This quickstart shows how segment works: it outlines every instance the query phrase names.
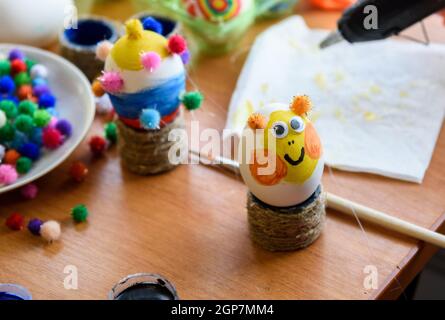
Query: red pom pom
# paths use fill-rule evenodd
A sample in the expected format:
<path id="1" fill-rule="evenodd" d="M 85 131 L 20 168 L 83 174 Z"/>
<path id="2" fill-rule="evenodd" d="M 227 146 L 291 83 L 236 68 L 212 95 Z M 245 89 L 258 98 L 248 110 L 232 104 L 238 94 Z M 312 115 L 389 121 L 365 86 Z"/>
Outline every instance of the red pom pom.
<path id="1" fill-rule="evenodd" d="M 25 72 L 27 69 L 26 63 L 22 60 L 18 59 L 16 59 L 11 62 L 11 73 L 13 74 L 17 74 L 21 72 Z"/>
<path id="2" fill-rule="evenodd" d="M 9 228 L 17 231 L 23 229 L 24 225 L 24 220 L 23 216 L 18 213 L 12 213 L 7 219 L 5 225 Z"/>
<path id="3" fill-rule="evenodd" d="M 49 149 L 55 149 L 59 147 L 62 143 L 63 141 L 63 137 L 61 133 L 56 129 L 51 127 L 48 127 L 43 130 L 42 140 L 45 147 Z"/>
<path id="4" fill-rule="evenodd" d="M 91 152 L 96 156 L 99 156 L 103 154 L 106 149 L 107 145 L 106 139 L 100 136 L 93 136 L 90 140 L 89 144 Z"/>
<path id="5" fill-rule="evenodd" d="M 87 166 L 83 163 L 79 161 L 75 161 L 71 166 L 70 171 L 70 176 L 77 182 L 81 182 L 85 179 L 88 174 L 88 170 Z"/>
<path id="6" fill-rule="evenodd" d="M 168 41 L 168 48 L 171 53 L 180 54 L 182 54 L 187 48 L 187 44 L 185 40 L 182 36 L 178 35 L 174 35 L 170 37 Z"/>

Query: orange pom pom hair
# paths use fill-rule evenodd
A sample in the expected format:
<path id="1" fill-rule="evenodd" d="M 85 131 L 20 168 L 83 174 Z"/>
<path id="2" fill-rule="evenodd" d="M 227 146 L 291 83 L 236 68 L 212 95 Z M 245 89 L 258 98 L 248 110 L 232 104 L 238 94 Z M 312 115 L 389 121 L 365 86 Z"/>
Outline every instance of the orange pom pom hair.
<path id="1" fill-rule="evenodd" d="M 255 114 L 250 115 L 248 119 L 248 126 L 252 129 L 265 129 L 267 126 L 267 120 L 265 116 L 261 114 L 257 113 L 253 113 Z"/>
<path id="2" fill-rule="evenodd" d="M 105 93 L 105 91 L 102 86 L 100 82 L 101 81 L 95 80 L 94 81 L 92 84 L 92 90 L 95 96 L 98 97 L 102 97 Z"/>
<path id="3" fill-rule="evenodd" d="M 295 96 L 290 106 L 291 111 L 292 111 L 296 114 L 301 116 L 307 113 L 311 110 L 312 105 L 311 101 L 309 97 L 305 95 L 300 95 L 302 96 Z"/>

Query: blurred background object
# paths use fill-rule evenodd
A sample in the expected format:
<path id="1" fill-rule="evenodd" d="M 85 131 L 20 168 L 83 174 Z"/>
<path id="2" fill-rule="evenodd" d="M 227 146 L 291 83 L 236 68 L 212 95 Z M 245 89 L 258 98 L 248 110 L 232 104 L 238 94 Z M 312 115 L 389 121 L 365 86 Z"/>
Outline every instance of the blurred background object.
<path id="1" fill-rule="evenodd" d="M 341 10 L 345 9 L 357 1 L 355 0 L 310 0 L 311 4 L 317 8 L 327 10 Z"/>

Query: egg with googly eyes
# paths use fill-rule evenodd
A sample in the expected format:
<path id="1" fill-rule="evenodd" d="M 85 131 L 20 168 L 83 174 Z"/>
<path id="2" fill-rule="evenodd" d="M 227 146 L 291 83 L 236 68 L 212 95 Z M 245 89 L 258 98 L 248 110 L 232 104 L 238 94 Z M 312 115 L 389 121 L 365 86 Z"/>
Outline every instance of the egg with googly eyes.
<path id="1" fill-rule="evenodd" d="M 322 155 L 322 144 L 313 124 L 307 115 L 311 108 L 311 100 L 306 96 L 296 96 L 290 105 L 276 103 L 263 108 L 250 116 L 245 130 L 239 144 L 239 153 L 240 172 L 246 184 L 253 195 L 266 204 L 278 207 L 288 207 L 297 205 L 302 203 L 311 197 L 320 185 L 324 167 L 324 163 Z"/>

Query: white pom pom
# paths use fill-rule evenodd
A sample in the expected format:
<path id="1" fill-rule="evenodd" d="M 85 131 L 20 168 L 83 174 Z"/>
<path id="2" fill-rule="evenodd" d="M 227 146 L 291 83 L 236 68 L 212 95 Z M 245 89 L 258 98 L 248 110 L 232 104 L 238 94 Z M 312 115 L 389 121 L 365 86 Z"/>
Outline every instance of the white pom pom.
<path id="1" fill-rule="evenodd" d="M 36 64 L 31 68 L 30 73 L 32 79 L 39 78 L 47 78 L 48 74 L 48 70 L 47 69 L 44 65 L 38 64 Z"/>
<path id="2" fill-rule="evenodd" d="M 7 120 L 6 116 L 3 110 L 0 110 L 0 128 L 1 128 L 6 124 Z"/>
<path id="3" fill-rule="evenodd" d="M 0 165 L 2 162 L 3 157 L 4 159 L 5 152 L 5 148 L 4 146 L 0 144 Z"/>
<path id="4" fill-rule="evenodd" d="M 104 40 L 106 41 L 101 41 L 97 46 L 96 51 L 96 55 L 97 59 L 102 60 L 100 61 L 105 61 L 111 50 L 113 46 L 113 45 L 110 41 Z"/>
<path id="5" fill-rule="evenodd" d="M 113 107 L 110 99 L 108 94 L 106 94 L 101 97 L 97 98 L 96 99 L 96 109 L 97 113 L 102 115 L 107 114 L 113 109 Z"/>
<path id="6" fill-rule="evenodd" d="M 46 222 L 45 222 L 41 225 L 40 232 L 41 236 L 48 241 L 51 242 L 59 239 L 61 235 L 61 229 L 60 225 L 57 221 L 51 220 Z"/>

